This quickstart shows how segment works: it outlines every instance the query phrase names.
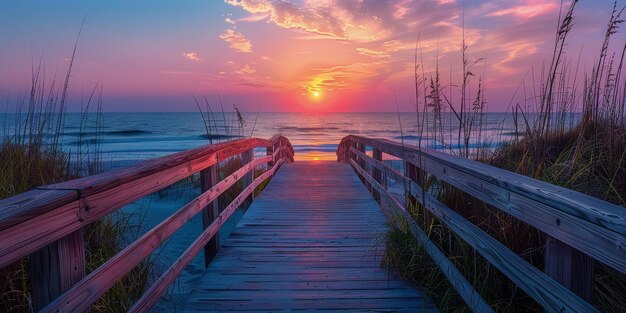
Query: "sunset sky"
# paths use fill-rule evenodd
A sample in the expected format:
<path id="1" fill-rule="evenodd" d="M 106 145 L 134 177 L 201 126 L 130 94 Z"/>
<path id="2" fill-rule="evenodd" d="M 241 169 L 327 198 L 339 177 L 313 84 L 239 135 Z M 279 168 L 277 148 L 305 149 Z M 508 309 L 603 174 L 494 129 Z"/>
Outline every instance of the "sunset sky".
<path id="1" fill-rule="evenodd" d="M 433 71 L 438 55 L 443 84 L 447 86 L 450 75 L 456 85 L 460 80 L 463 15 L 469 58 L 486 60 L 475 65 L 473 73 L 485 77 L 486 97 L 490 111 L 505 111 L 513 93 L 524 78 L 530 83 L 531 69 L 539 77 L 543 62 L 549 62 L 561 1 L 468 1 L 444 0 L 435 1 L 399 0 L 395 1 L 281 0 L 171 1 L 159 0 L 112 1 L 43 1 L 9 0 L 0 2 L 0 95 L 3 103 L 24 93 L 29 88 L 32 64 L 43 58 L 48 79 L 64 75 L 76 35 L 84 16 L 86 20 L 80 40 L 70 90 L 73 110 L 79 107 L 79 98 L 97 83 L 102 83 L 105 111 L 195 111 L 192 94 L 205 95 L 215 104 L 219 93 L 227 106 L 235 102 L 245 111 L 395 111 L 395 97 L 402 110 L 411 110 L 414 53 L 418 34 L 426 72 Z M 612 1 L 606 0 L 580 2 L 575 15 L 574 34 L 568 39 L 567 56 L 575 60 L 581 55 L 580 68 L 590 68 L 598 51 L 612 7 Z M 625 34 L 619 34 L 612 44 L 620 49 L 624 42 Z"/>

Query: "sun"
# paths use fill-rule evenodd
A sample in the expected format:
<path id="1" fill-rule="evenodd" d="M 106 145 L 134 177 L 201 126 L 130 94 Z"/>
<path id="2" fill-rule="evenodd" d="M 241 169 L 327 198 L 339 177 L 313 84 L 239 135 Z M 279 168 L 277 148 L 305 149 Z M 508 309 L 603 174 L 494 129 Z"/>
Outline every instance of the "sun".
<path id="1" fill-rule="evenodd" d="M 319 97 L 320 95 L 321 94 L 317 91 L 313 92 L 313 94 L 314 97 Z"/>

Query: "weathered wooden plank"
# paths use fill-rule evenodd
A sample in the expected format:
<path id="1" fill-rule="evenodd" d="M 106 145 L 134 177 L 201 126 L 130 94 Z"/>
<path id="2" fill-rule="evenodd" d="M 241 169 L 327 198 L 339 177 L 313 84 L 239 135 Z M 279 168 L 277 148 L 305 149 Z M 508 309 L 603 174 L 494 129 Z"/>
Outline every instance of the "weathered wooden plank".
<path id="1" fill-rule="evenodd" d="M 78 192 L 73 190 L 57 190 L 35 189 L 9 198 L 0 200 L 0 231 L 14 225 L 18 224 L 26 220 L 37 216 L 42 212 L 46 212 L 68 203 L 78 200 Z"/>
<path id="2" fill-rule="evenodd" d="M 37 310 L 85 276 L 85 254 L 82 227 L 123 206 L 183 178 L 216 164 L 221 160 L 251 150 L 255 147 L 272 147 L 279 143 L 282 147 L 276 152 L 283 153 L 287 159 L 293 161 L 294 149 L 284 136 L 276 136 L 269 140 L 254 138 L 234 141 L 190 150 L 142 162 L 137 165 L 101 174 L 43 187 L 0 201 L 0 268 L 32 252 L 31 263 L 33 267 L 34 305 Z M 104 264 L 118 266 L 113 272 L 102 274 L 105 270 L 96 270 L 91 277 L 101 273 L 107 285 L 111 282 L 110 277 L 124 274 L 155 247 L 143 247 L 149 241 L 161 242 L 173 228 L 166 226 L 160 229 L 149 232 L 154 237 L 142 243 L 134 243 L 115 258 Z M 254 161 L 243 167 L 249 171 L 257 165 L 275 160 L 273 154 Z M 229 184 L 216 186 L 205 193 L 203 201 L 210 200 L 212 191 L 222 192 L 225 186 Z M 172 227 L 187 217 L 182 214 L 173 218 Z M 193 208 L 192 215 L 196 213 L 199 200 L 186 206 Z M 204 176 L 204 189 L 212 184 Z M 135 248 L 137 253 L 129 258 L 131 248 Z M 124 257 L 133 260 L 126 265 Z M 252 160 L 251 154 L 247 154 L 248 162 Z M 104 288 L 97 293 L 101 294 L 108 288 Z"/>
<path id="3" fill-rule="evenodd" d="M 30 264 L 33 288 L 33 306 L 34 310 L 38 311 L 61 294 L 60 281 L 60 270 L 58 250 L 58 242 L 54 242 L 31 254 L 30 259 Z"/>
<path id="4" fill-rule="evenodd" d="M 88 195 L 112 188 L 121 184 L 165 170 L 181 164 L 185 164 L 191 161 L 203 160 L 208 161 L 198 167 L 196 172 L 223 160 L 256 147 L 272 145 L 270 141 L 256 138 L 250 138 L 214 144 L 210 146 L 201 147 L 141 162 L 133 166 L 100 174 L 48 186 L 50 188 L 65 188 L 80 189 L 83 196 Z"/>
<path id="5" fill-rule="evenodd" d="M 181 179 L 180 174 L 181 166 L 189 176 L 197 171 L 194 167 L 194 162 L 188 163 L 171 168 L 158 173 L 159 177 L 148 176 L 119 186 L 97 194 L 90 195 L 56 209 L 52 210 L 4 230 L 0 231 L 0 268 L 17 260 L 27 254 L 31 253 L 53 241 L 57 240 L 70 233 L 130 203 L 139 199 L 145 195 L 155 192 Z M 258 159 L 260 163 L 267 162 L 268 156 Z"/>
<path id="6" fill-rule="evenodd" d="M 200 171 L 201 192 L 204 193 L 218 183 L 218 164 L 215 164 L 206 169 Z M 208 206 L 203 209 L 202 214 L 203 229 L 207 229 L 218 215 L 220 214 L 219 209 L 219 201 L 216 197 Z M 205 267 L 207 267 L 219 249 L 220 247 L 220 242 L 219 235 L 217 232 L 214 237 L 204 246 Z"/>
<path id="7" fill-rule="evenodd" d="M 359 141 L 392 155 L 408 160 L 415 165 L 422 165 L 427 172 L 485 202 L 535 227 L 549 235 L 598 260 L 624 273 L 626 272 L 626 264 L 623 260 L 626 255 L 626 215 L 623 208 L 577 192 L 497 168 L 478 162 L 380 139 L 372 139 L 355 136 L 349 136 L 344 138 L 337 152 L 338 157 L 342 160 L 346 152 L 354 142 Z"/>
<path id="8" fill-rule="evenodd" d="M 241 182 L 242 180 L 242 185 L 244 189 L 248 187 L 254 180 L 254 167 L 252 170 L 242 177 Z M 254 159 L 254 151 L 251 149 L 241 153 L 242 164 L 246 164 L 250 162 Z M 242 208 L 246 209 L 249 207 L 254 199 L 254 192 L 242 203 Z"/>
<path id="9" fill-rule="evenodd" d="M 85 276 L 86 272 L 85 253 L 85 245 L 83 229 L 80 229 L 62 238 L 58 242 L 59 259 L 60 271 L 60 284 L 61 292 L 64 292 L 68 290 Z"/>
<path id="10" fill-rule="evenodd" d="M 271 146 L 266 147 L 266 155 L 271 156 L 273 156 L 271 161 L 269 163 L 268 161 L 268 166 L 270 166 L 270 167 L 274 165 L 274 160 L 276 160 L 276 158 L 274 156 L 274 147 L 273 145 Z"/>
<path id="11" fill-rule="evenodd" d="M 64 312 L 71 312 L 82 311 L 86 309 L 115 283 L 130 271 L 176 231 L 221 194 L 257 165 L 268 162 L 268 158 L 264 157 L 248 163 L 180 209 L 113 257 L 91 273 L 67 292 L 57 298 L 43 309 L 47 311 Z"/>
<path id="12" fill-rule="evenodd" d="M 386 175 L 383 175 L 383 173 L 380 168 L 374 167 L 372 167 L 372 175 L 375 180 L 382 186 L 386 189 L 387 183 Z M 374 159 L 382 162 L 382 158 L 383 154 L 382 151 L 373 148 L 372 157 Z M 380 201 L 380 196 L 377 191 L 372 189 L 374 198 L 378 201 Z"/>
<path id="13" fill-rule="evenodd" d="M 548 311 L 553 312 L 592 312 L 597 311 L 594 307 L 523 259 L 505 246 L 438 200 L 428 193 L 423 194 L 416 185 L 416 193 L 412 195 L 431 212 L 448 226 L 454 232 L 458 235 L 523 290 Z"/>
<path id="14" fill-rule="evenodd" d="M 287 308 L 298 311 L 309 310 L 314 312 L 327 311 L 333 311 L 341 310 L 351 312 L 361 312 L 371 310 L 377 312 L 432 312 L 436 309 L 431 305 L 415 301 L 415 298 L 408 298 L 384 299 L 309 299 L 276 301 L 276 299 L 263 299 L 252 301 L 243 299 L 238 301 L 234 300 L 217 302 L 210 299 L 198 299 L 197 305 L 190 309 L 185 308 L 185 312 L 205 312 L 256 311 L 266 312 L 283 311 Z"/>
<path id="15" fill-rule="evenodd" d="M 256 187 L 266 179 L 272 176 L 278 167 L 274 167 L 264 173 L 248 185 L 244 189 L 203 232 L 180 257 L 157 280 L 132 307 L 128 312 L 147 312 L 158 300 L 161 296 L 180 274 L 183 270 L 199 252 L 202 247 L 215 235 L 221 227 L 237 208 L 253 194 Z M 286 160 L 281 158 L 276 164 L 278 166 Z"/>
<path id="16" fill-rule="evenodd" d="M 544 272 L 548 275 L 579 296 L 589 302 L 593 300 L 593 292 L 595 280 L 595 269 L 594 260 L 589 256 L 554 238 L 549 237 L 545 249 L 545 259 Z"/>
<path id="17" fill-rule="evenodd" d="M 206 271 L 182 309 L 186 311 L 257 310 L 265 311 L 299 309 L 337 310 L 348 309 L 354 311 L 372 310 L 395 311 L 435 311 L 434 306 L 418 291 L 380 267 L 383 238 L 387 231 L 384 218 L 378 206 L 347 165 L 333 162 L 299 162 L 285 165 L 251 206 Z"/>
<path id="18" fill-rule="evenodd" d="M 293 148 L 286 138 L 282 136 L 275 136 L 268 140 L 254 138 L 231 141 L 197 148 L 141 162 L 136 165 L 100 174 L 42 187 L 7 199 L 0 200 L 0 230 L 13 226 L 49 211 L 71 203 L 81 197 L 98 193 L 123 185 L 138 179 L 150 176 L 153 181 L 160 181 L 163 176 L 157 175 L 167 169 L 175 167 L 181 170 L 174 181 L 187 177 L 193 168 L 192 174 L 214 164 L 219 161 L 256 147 L 271 147 L 275 142 L 282 141 L 287 142 L 286 148 L 291 160 L 293 160 Z M 186 164 L 189 171 L 182 171 Z"/>
<path id="19" fill-rule="evenodd" d="M 347 281 L 343 280 L 339 281 L 326 281 L 322 282 L 314 281 L 288 280 L 290 281 L 249 281 L 242 279 L 237 285 L 236 289 L 228 289 L 233 291 L 242 290 L 256 291 L 259 290 L 311 290 L 319 289 L 324 290 L 375 290 L 398 289 L 406 289 L 406 283 L 394 280 L 368 280 L 360 281 L 357 289 L 355 289 L 355 283 L 351 281 Z M 204 280 L 201 286 L 197 286 L 197 290 L 204 292 L 209 292 L 223 290 L 224 283 Z"/>
<path id="20" fill-rule="evenodd" d="M 33 308 L 38 311 L 83 278 L 85 275 L 85 245 L 83 237 L 83 230 L 80 229 L 47 246 L 32 254 L 30 261 L 33 286 Z"/>
<path id="21" fill-rule="evenodd" d="M 476 312 L 494 312 L 491 308 L 452 263 L 448 259 L 442 251 L 430 240 L 428 236 L 415 222 L 411 216 L 399 201 L 390 195 L 362 169 L 351 159 L 354 168 L 367 179 L 369 179 L 373 187 L 378 190 L 381 196 L 403 219 L 404 223 L 409 226 L 409 230 L 414 237 L 420 242 L 425 250 L 442 271 L 450 283 L 455 289 L 459 295 L 472 310 Z"/>

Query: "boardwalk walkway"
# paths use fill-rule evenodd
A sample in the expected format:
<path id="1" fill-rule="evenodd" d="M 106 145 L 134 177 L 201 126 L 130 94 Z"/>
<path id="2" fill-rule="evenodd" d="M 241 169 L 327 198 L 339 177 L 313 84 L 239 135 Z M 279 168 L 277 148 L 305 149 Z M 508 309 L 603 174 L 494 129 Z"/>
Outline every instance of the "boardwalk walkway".
<path id="1" fill-rule="evenodd" d="M 309 310 L 407 312 L 436 311 L 420 291 L 395 277 L 379 265 L 383 246 L 379 243 L 385 232 L 385 219 L 378 205 L 354 173 L 348 164 L 335 162 L 300 162 L 285 164 L 260 196 L 254 202 L 213 260 L 182 308 L 185 311 L 256 311 Z"/>

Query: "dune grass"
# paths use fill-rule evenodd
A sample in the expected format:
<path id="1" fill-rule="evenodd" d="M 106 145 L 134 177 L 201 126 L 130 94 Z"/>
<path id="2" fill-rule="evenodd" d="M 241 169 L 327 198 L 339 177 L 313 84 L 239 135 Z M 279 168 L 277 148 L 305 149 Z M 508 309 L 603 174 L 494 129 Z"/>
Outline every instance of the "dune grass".
<path id="1" fill-rule="evenodd" d="M 42 60 L 38 65 L 33 67 L 31 86 L 28 95 L 18 98 L 13 109 L 16 113 L 4 113 L 2 140 L 0 144 L 0 199 L 7 198 L 43 185 L 53 184 L 87 175 L 96 174 L 102 170 L 100 147 L 98 143 L 92 143 L 80 136 L 75 151 L 65 151 L 62 146 L 62 138 L 66 115 L 66 104 L 71 73 L 76 50 L 75 45 L 67 73 L 61 85 L 57 86 L 54 79 L 47 85 Z M 122 214 L 113 214 L 105 217 L 83 228 L 86 254 L 86 273 L 90 272 L 107 261 L 124 247 L 128 239 L 129 219 Z M 29 258 L 25 258 L 0 270 L 0 312 L 30 312 L 34 310 L 32 299 L 32 281 Z M 146 260 L 134 269 L 93 305 L 92 312 L 125 312 L 141 294 L 148 280 L 151 266 L 150 260 Z M 81 118 L 78 132 L 95 131 L 99 138 L 102 125 L 102 88 L 97 84 L 86 99 L 81 100 Z M 89 112 L 95 107 L 95 120 Z"/>
<path id="2" fill-rule="evenodd" d="M 475 78 L 470 67 L 481 59 L 471 62 L 467 56 L 468 46 L 463 45 L 463 81 L 457 85 L 461 101 L 456 103 L 444 92 L 444 88 L 453 88 L 454 84 L 444 87 L 440 84 L 438 70 L 433 74 L 421 73 L 416 50 L 415 85 L 417 102 L 423 104 L 423 112 L 417 111 L 418 122 L 422 125 L 422 134 L 427 132 L 446 147 L 458 143 L 458 149 L 449 149 L 449 153 L 472 159 L 581 192 L 626 207 L 626 148 L 625 81 L 621 73 L 626 45 L 611 53 L 609 44 L 623 21 L 621 17 L 623 9 L 614 4 L 605 37 L 593 68 L 581 83 L 576 80 L 578 64 L 564 58 L 568 35 L 574 28 L 574 14 L 577 1 L 573 1 L 568 9 L 559 18 L 552 59 L 538 86 L 539 96 L 527 98 L 515 104 L 511 109 L 518 136 L 512 141 L 494 150 L 482 149 L 469 150 L 469 140 L 480 140 L 482 110 L 485 103 L 482 78 Z M 498 312 L 540 312 L 542 308 L 436 218 L 423 209 L 422 203 L 412 202 L 409 211 L 417 223 L 442 250 L 494 310 Z M 421 185 L 440 200 L 532 264 L 542 270 L 544 260 L 545 234 L 497 209 L 486 204 L 434 177 L 421 174 L 418 178 Z M 396 228 L 390 231 L 387 237 L 387 248 L 384 261 L 386 265 L 424 289 L 443 312 L 463 312 L 469 310 L 417 241 L 408 233 Z M 619 312 L 626 308 L 626 276 L 596 261 L 595 286 L 592 303 L 602 312 Z M 446 109 L 451 112 L 459 129 L 457 136 L 444 138 L 442 114 Z M 468 85 L 476 90 L 474 102 L 466 101 Z M 532 108 L 532 112 L 525 112 L 522 108 Z"/>

